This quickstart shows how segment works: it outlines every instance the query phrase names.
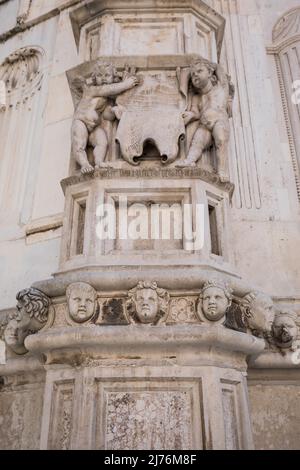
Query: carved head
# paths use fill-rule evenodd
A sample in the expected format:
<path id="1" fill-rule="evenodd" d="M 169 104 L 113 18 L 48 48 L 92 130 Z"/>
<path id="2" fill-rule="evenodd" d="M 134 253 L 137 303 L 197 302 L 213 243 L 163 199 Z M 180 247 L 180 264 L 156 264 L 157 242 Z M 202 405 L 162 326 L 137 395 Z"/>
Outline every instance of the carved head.
<path id="1" fill-rule="evenodd" d="M 66 291 L 66 296 L 69 310 L 70 318 L 77 323 L 83 323 L 89 320 L 93 317 L 96 312 L 97 306 L 97 301 L 96 303 L 97 295 L 95 289 L 87 283 L 77 282 L 69 285 Z"/>
<path id="2" fill-rule="evenodd" d="M 209 82 L 215 84 L 217 80 L 215 73 L 215 69 L 212 63 L 205 59 L 197 59 L 193 61 L 190 67 L 191 73 L 191 77 L 192 83 L 195 88 L 200 90 L 206 87 Z"/>
<path id="3" fill-rule="evenodd" d="M 95 84 L 99 86 L 106 84 L 111 84 L 118 80 L 116 71 L 115 67 L 111 64 L 107 64 L 99 62 L 96 65 L 94 72 L 92 74 L 92 79 Z"/>
<path id="4" fill-rule="evenodd" d="M 34 334 L 46 325 L 50 304 L 50 299 L 43 293 L 37 289 L 33 288 L 23 290 L 17 294 L 16 298 L 17 300 L 17 314 L 12 317 L 7 326 L 4 333 L 4 337 L 7 345 L 17 354 L 25 354 L 27 351 L 24 345 L 25 338 L 30 334 Z"/>
<path id="5" fill-rule="evenodd" d="M 205 317 L 210 321 L 218 321 L 222 319 L 225 315 L 227 310 L 230 306 L 232 302 L 232 290 L 229 285 L 220 281 L 216 280 L 208 280 L 204 285 L 201 292 L 200 297 L 202 311 Z"/>
<path id="6" fill-rule="evenodd" d="M 169 301 L 169 295 L 167 291 L 158 287 L 156 282 L 144 282 L 140 281 L 134 289 L 130 290 L 128 294 L 129 298 L 127 303 L 127 307 L 129 314 L 133 319 L 135 321 L 146 324 L 157 324 L 160 319 L 167 314 L 167 312 Z"/>
<path id="7" fill-rule="evenodd" d="M 291 347 L 293 343 L 297 338 L 298 334 L 298 328 L 296 323 L 297 319 L 297 314 L 292 311 L 286 310 L 280 312 L 276 314 L 275 319 L 273 325 L 273 334 L 276 344 L 281 348 L 285 349 Z"/>
<path id="8" fill-rule="evenodd" d="M 268 296 L 264 294 L 258 292 L 254 292 L 246 295 L 243 299 L 241 304 L 243 312 L 244 317 L 244 321 L 247 327 L 254 335 L 258 336 L 270 333 L 273 325 L 275 314 L 274 307 L 272 299 Z"/>

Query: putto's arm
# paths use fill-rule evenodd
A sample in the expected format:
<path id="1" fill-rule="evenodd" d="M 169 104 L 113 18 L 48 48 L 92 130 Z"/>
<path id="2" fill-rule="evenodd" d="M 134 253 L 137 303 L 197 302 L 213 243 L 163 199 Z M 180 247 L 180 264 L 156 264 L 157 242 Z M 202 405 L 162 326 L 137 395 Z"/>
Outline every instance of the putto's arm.
<path id="1" fill-rule="evenodd" d="M 192 122 L 196 121 L 200 119 L 200 113 L 199 109 L 198 100 L 197 96 L 193 96 L 192 100 L 191 107 L 190 111 L 188 111 L 184 112 L 182 116 L 186 125 L 187 125 Z"/>
<path id="2" fill-rule="evenodd" d="M 220 64 L 215 64 L 216 68 L 215 69 L 215 73 L 219 81 L 223 87 L 227 87 L 229 86 L 228 75 Z"/>
<path id="3" fill-rule="evenodd" d="M 108 85 L 95 86 L 91 87 L 90 91 L 94 97 L 107 97 L 116 96 L 120 94 L 138 84 L 138 79 L 135 77 L 131 77 L 121 82 Z"/>

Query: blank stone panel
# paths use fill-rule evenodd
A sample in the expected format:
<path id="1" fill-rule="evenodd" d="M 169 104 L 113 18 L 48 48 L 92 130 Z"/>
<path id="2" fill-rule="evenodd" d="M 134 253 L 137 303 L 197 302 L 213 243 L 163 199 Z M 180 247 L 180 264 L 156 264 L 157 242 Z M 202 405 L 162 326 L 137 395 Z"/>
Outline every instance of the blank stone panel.
<path id="1" fill-rule="evenodd" d="M 236 415 L 236 406 L 235 401 L 234 390 L 224 389 L 223 387 L 222 392 L 222 399 L 224 419 L 225 430 L 225 434 L 226 450 L 235 450 L 239 448 L 238 441 L 237 428 L 238 430 Z"/>
<path id="2" fill-rule="evenodd" d="M 42 416 L 43 401 L 44 383 L 31 383 L 24 378 L 22 384 L 20 380 L 19 385 L 14 385 L 3 388 L 0 393 L 0 450 L 37 450 L 39 446 L 40 432 Z"/>
<path id="3" fill-rule="evenodd" d="M 80 55 L 87 60 L 93 60 L 101 56 L 118 55 L 150 55 L 198 53 L 212 60 L 217 60 L 216 32 L 222 21 L 222 18 L 213 18 L 217 23 L 213 25 L 207 18 L 200 18 L 193 14 L 186 12 L 164 13 L 141 13 L 137 14 L 128 13 L 120 14 L 116 12 L 92 20 L 82 27 L 80 43 Z"/>

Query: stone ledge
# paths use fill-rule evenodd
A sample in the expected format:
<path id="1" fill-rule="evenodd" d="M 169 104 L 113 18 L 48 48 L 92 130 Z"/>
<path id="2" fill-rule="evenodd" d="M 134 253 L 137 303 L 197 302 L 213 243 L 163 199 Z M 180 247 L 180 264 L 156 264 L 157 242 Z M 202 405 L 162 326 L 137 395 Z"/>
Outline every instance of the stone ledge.
<path id="1" fill-rule="evenodd" d="M 41 281 L 35 282 L 32 287 L 39 289 L 51 298 L 56 297 L 64 296 L 67 286 L 74 282 L 86 282 L 92 285 L 96 290 L 100 291 L 111 292 L 129 290 L 142 279 L 146 281 L 153 281 L 154 278 L 157 283 L 166 289 L 180 291 L 199 289 L 206 280 L 213 275 L 221 275 L 225 282 L 229 282 L 233 289 L 236 296 L 243 296 L 252 291 L 260 290 L 258 287 L 245 282 L 235 273 L 226 269 L 222 266 L 217 267 L 215 266 L 189 264 L 183 261 L 182 265 L 169 265 L 168 270 L 165 265 L 160 265 L 155 264 L 146 266 L 136 265 L 125 266 L 125 264 L 112 266 L 110 265 L 93 265 L 71 269 L 65 272 L 56 273 L 53 278 Z M 170 270 L 172 274 L 170 277 Z"/>
<path id="2" fill-rule="evenodd" d="M 250 358 L 249 363 L 249 367 L 256 369 L 300 369 L 300 363 L 296 365 L 293 361 L 293 356 L 294 352 L 288 351 L 283 355 L 279 353 L 276 353 L 268 351 L 265 351 L 257 357 Z"/>
<path id="3" fill-rule="evenodd" d="M 212 173 L 201 168 L 183 168 L 181 169 L 172 167 L 168 168 L 134 168 L 129 168 L 126 163 L 126 168 L 114 168 L 95 170 L 93 174 L 89 175 L 83 175 L 79 173 L 76 175 L 65 178 L 60 182 L 64 193 L 66 192 L 66 187 L 96 179 L 127 179 L 125 178 L 134 179 L 138 178 L 149 179 L 189 179 L 198 179 L 208 183 L 212 184 L 225 191 L 231 196 L 232 196 L 234 189 L 234 184 L 230 182 L 222 182 L 216 173 Z"/>
<path id="4" fill-rule="evenodd" d="M 46 332 L 28 336 L 25 341 L 26 348 L 33 354 L 46 354 L 53 351 L 57 357 L 62 353 L 85 354 L 91 350 L 104 356 L 109 356 L 121 354 L 134 354 L 159 356 L 164 353 L 185 353 L 196 354 L 200 352 L 209 352 L 205 359 L 206 362 L 211 362 L 218 351 L 233 353 L 240 353 L 244 356 L 261 353 L 265 347 L 265 341 L 250 335 L 227 329 L 221 326 L 194 325 L 190 326 L 137 326 L 133 325 L 127 326 L 102 326 L 90 325 L 85 327 L 73 327 L 61 329 L 53 329 Z M 197 356 L 197 360 L 201 363 L 201 358 Z"/>

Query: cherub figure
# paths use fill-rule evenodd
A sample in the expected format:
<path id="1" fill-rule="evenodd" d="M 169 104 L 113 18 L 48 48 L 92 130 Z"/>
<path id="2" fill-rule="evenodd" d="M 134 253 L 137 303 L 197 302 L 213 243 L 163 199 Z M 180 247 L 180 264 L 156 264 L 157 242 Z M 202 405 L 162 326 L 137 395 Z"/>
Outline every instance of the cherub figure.
<path id="1" fill-rule="evenodd" d="M 228 161 L 228 147 L 230 132 L 229 119 L 232 115 L 231 105 L 234 94 L 234 87 L 229 77 L 220 65 L 212 63 L 205 59 L 197 59 L 190 65 L 190 75 L 194 93 L 191 105 L 191 110 L 183 113 L 183 117 L 186 125 L 194 121 L 199 121 L 199 126 L 195 133 L 186 159 L 176 165 L 182 167 L 191 166 L 195 166 L 197 161 L 201 158 L 204 151 L 213 143 L 215 144 L 219 176 L 224 182 L 229 180 Z"/>
<path id="2" fill-rule="evenodd" d="M 104 162 L 106 156 L 108 145 L 107 135 L 101 125 L 101 119 L 112 121 L 116 118 L 112 106 L 112 98 L 132 88 L 138 84 L 138 78 L 125 72 L 122 82 L 112 64 L 104 64 L 98 63 L 92 76 L 90 82 L 79 77 L 73 84 L 82 95 L 74 115 L 71 132 L 72 136 L 72 153 L 80 166 L 83 174 L 93 173 L 94 169 L 88 160 L 86 149 L 88 145 L 92 146 L 95 160 L 95 169 L 108 166 Z"/>

